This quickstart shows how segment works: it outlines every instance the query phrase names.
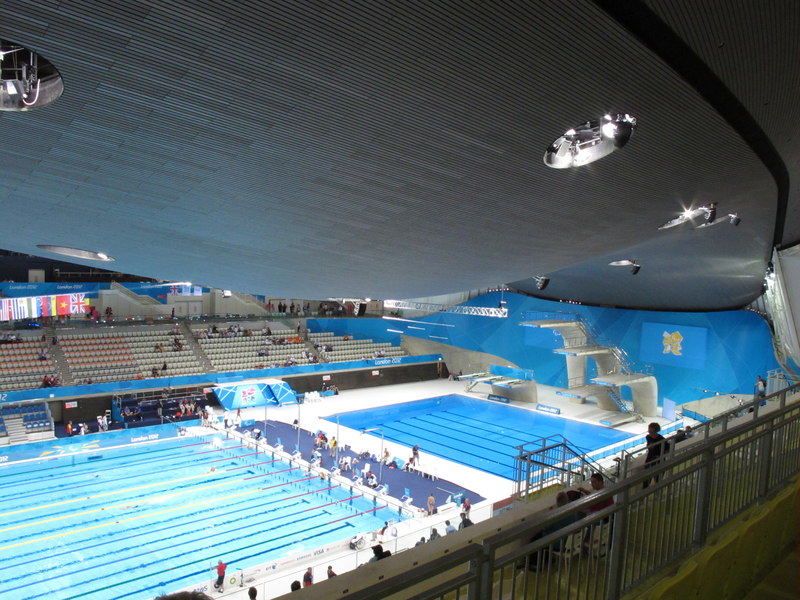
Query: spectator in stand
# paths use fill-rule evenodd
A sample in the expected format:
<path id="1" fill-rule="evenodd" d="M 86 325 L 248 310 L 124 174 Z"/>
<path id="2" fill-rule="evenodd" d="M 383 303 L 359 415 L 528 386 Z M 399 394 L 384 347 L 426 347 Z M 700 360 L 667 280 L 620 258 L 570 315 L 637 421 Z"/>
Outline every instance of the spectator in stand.
<path id="1" fill-rule="evenodd" d="M 605 486 L 603 476 L 598 471 L 592 474 L 590 480 L 591 490 L 582 487 L 577 490 L 583 494 L 586 495 L 603 490 Z M 589 513 L 597 512 L 614 504 L 614 499 L 613 496 L 593 505 L 588 508 Z"/>
<path id="2" fill-rule="evenodd" d="M 251 586 L 248 591 L 248 599 L 251 600 L 256 600 L 257 596 L 257 590 L 256 588 Z"/>
<path id="3" fill-rule="evenodd" d="M 457 531 L 455 527 L 451 524 L 449 520 L 445 520 L 445 534 L 451 534 L 456 532 Z"/>
<path id="4" fill-rule="evenodd" d="M 291 584 L 290 588 L 291 592 L 300 591 L 302 588 L 300 581 L 294 580 Z"/>

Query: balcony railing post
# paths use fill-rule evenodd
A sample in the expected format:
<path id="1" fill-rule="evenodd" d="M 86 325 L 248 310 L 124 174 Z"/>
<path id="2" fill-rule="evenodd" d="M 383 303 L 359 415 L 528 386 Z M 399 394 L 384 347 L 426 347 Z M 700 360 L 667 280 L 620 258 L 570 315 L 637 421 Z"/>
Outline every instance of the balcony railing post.
<path id="1" fill-rule="evenodd" d="M 715 458 L 713 448 L 702 453 L 701 460 L 703 465 L 698 471 L 697 494 L 695 501 L 693 530 L 692 543 L 696 546 L 701 546 L 705 543 L 708 531 L 708 519 L 709 519 L 713 477 L 714 461 Z"/>
<path id="2" fill-rule="evenodd" d="M 763 501 L 766 497 L 769 491 L 772 469 L 772 460 L 777 457 L 772 457 L 773 443 L 773 439 L 777 431 L 774 426 L 774 421 L 770 420 L 764 425 L 767 430 L 767 434 L 762 436 L 759 442 L 758 453 L 759 483 L 758 481 L 758 498 Z"/>
<path id="3" fill-rule="evenodd" d="M 613 523 L 612 536 L 608 558 L 608 577 L 606 595 L 607 600 L 615 600 L 620 597 L 623 583 L 623 567 L 625 563 L 625 544 L 621 541 L 627 539 L 628 517 L 631 489 L 628 485 L 617 499 L 617 504 L 622 507 L 612 515 L 609 527 Z"/>
<path id="4" fill-rule="evenodd" d="M 484 541 L 482 545 L 482 552 L 475 558 L 470 561 L 470 569 L 475 576 L 475 580 L 469 585 L 468 590 L 467 600 L 482 600 L 490 597 L 492 585 L 492 569 L 493 563 L 491 559 L 492 550 L 488 541 Z"/>

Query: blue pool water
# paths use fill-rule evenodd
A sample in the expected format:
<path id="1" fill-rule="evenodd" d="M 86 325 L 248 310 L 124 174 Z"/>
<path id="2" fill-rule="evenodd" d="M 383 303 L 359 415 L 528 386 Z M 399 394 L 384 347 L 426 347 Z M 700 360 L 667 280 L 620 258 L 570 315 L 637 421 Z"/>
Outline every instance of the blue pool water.
<path id="1" fill-rule="evenodd" d="M 176 428 L 165 426 L 116 432 L 0 450 L 0 488 L 0 584 L 0 597 L 12 599 L 119 599 L 142 600 L 199 583 L 205 586 L 214 576 L 210 569 L 220 558 L 229 565 L 227 579 L 241 570 L 284 558 L 295 553 L 351 538 L 354 534 L 375 529 L 398 513 L 297 469 L 218 435 L 180 437 Z M 148 441 L 131 447 L 131 440 Z"/>
<path id="2" fill-rule="evenodd" d="M 386 439 L 411 447 L 419 443 L 422 452 L 434 455 L 509 479 L 514 478 L 514 457 L 517 453 L 515 447 L 541 437 L 560 435 L 569 441 L 572 446 L 587 452 L 630 438 L 633 434 L 605 427 L 578 422 L 543 413 L 458 395 L 448 395 L 439 397 L 371 409 L 342 413 L 328 418 L 353 429 L 380 428 L 371 435 L 383 434 Z"/>

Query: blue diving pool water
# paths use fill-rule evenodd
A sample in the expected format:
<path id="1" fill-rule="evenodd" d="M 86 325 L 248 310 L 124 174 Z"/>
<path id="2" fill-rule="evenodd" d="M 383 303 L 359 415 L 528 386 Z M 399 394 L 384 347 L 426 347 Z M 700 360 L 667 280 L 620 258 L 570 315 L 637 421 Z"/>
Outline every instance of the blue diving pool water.
<path id="1" fill-rule="evenodd" d="M 343 488 L 330 488 L 330 483 L 220 436 L 180 437 L 174 429 L 146 428 L 0 450 L 0 562 L 0 598 L 35 600 L 114 599 L 142 600 L 192 585 L 206 585 L 216 576 L 210 569 L 220 558 L 229 565 L 226 580 L 243 570 L 351 537 L 357 533 L 373 530 L 398 514 Z M 132 440 L 149 440 L 146 444 L 122 446 Z"/>
<path id="2" fill-rule="evenodd" d="M 370 434 L 380 436 L 381 431 L 386 439 L 411 447 L 418 443 L 422 452 L 434 455 L 509 479 L 514 478 L 514 457 L 517 453 L 515 447 L 535 439 L 557 435 L 563 436 L 574 447 L 587 452 L 601 448 L 629 438 L 632 434 L 605 427 L 592 425 L 498 403 L 457 395 L 449 395 L 417 401 L 337 414 L 326 418 L 353 429 L 381 429 Z"/>

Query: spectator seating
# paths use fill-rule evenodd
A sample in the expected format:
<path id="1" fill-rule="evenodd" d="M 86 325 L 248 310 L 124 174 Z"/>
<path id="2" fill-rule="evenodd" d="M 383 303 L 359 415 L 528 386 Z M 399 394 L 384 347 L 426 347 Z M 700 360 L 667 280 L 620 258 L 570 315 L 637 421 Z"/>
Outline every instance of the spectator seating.
<path id="1" fill-rule="evenodd" d="M 260 330 L 253 330 L 251 335 L 245 335 L 244 331 L 234 332 L 218 327 L 219 333 L 208 334 L 208 330 L 203 328 L 194 329 L 193 333 L 205 354 L 213 366 L 220 371 L 231 371 L 286 366 L 290 361 L 298 365 L 309 364 L 309 359 L 302 356 L 302 351 L 313 352 L 294 330 L 271 328 L 271 335 L 267 336 Z M 267 339 L 274 341 L 284 341 L 285 343 L 264 344 Z M 265 351 L 267 355 L 259 356 L 259 350 Z"/>
<path id="2" fill-rule="evenodd" d="M 52 375 L 56 373 L 56 367 L 52 360 L 52 353 L 48 351 L 47 360 L 39 360 L 39 354 L 44 345 L 38 337 L 28 337 L 12 343 L 0 344 L 0 391 L 35 388 L 41 385 L 42 378 L 46 375 Z"/>
<path id="3" fill-rule="evenodd" d="M 158 371 L 158 377 L 198 374 L 204 372 L 194 352 L 188 347 L 182 334 L 163 329 L 146 329 L 134 331 L 94 332 L 90 335 L 76 334 L 61 336 L 60 342 L 75 382 L 79 384 L 90 378 L 94 382 L 102 382 L 133 379 L 138 377 L 151 378 L 153 367 Z M 173 344 L 176 338 L 183 347 L 177 351 Z M 163 364 L 167 364 L 167 371 L 162 370 Z"/>
<path id="4" fill-rule="evenodd" d="M 375 342 L 371 339 L 355 339 L 349 336 L 337 336 L 329 332 L 309 333 L 309 339 L 313 342 L 319 344 L 321 356 L 328 362 L 339 362 L 359 360 L 369 360 L 390 357 L 406 356 L 407 354 L 400 346 L 394 346 L 387 342 Z M 324 351 L 324 348 L 329 346 L 333 349 Z"/>

